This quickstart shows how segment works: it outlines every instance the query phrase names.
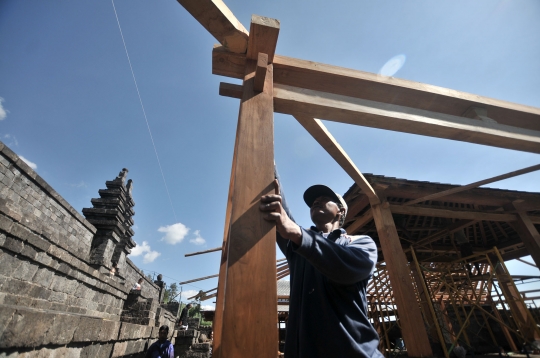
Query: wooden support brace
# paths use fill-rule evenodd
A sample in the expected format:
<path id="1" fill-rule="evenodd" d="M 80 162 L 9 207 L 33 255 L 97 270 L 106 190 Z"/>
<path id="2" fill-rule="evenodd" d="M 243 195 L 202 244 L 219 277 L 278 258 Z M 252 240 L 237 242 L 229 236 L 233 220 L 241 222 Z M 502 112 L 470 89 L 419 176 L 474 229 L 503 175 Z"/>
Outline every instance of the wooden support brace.
<path id="1" fill-rule="evenodd" d="M 242 85 L 232 84 L 230 83 L 220 82 L 219 89 L 219 95 L 229 97 L 240 99 L 242 98 L 242 96 L 243 90 Z"/>
<path id="2" fill-rule="evenodd" d="M 423 320 L 417 300 L 414 291 L 413 284 L 405 255 L 402 249 L 396 228 L 390 211 L 387 202 L 380 205 L 373 205 L 372 210 L 386 264 L 386 268 L 392 285 L 394 299 L 397 307 L 403 336 L 410 357 L 428 357 L 433 355 L 430 344 L 427 332 L 422 324 Z"/>
<path id="3" fill-rule="evenodd" d="M 258 55 L 256 71 L 255 70 L 254 86 L 254 90 L 257 92 L 262 92 L 264 86 L 268 63 L 268 55 L 263 53 L 259 53 Z"/>
<path id="4" fill-rule="evenodd" d="M 248 32 L 240 22 L 236 18 L 227 6 L 220 0 L 178 0 L 179 3 L 212 35 L 229 51 L 233 53 L 245 54 L 247 49 L 248 39 Z"/>
<path id="5" fill-rule="evenodd" d="M 501 175 L 490 178 L 466 185 L 450 189 L 437 193 L 429 195 L 413 200 L 407 202 L 403 204 L 404 206 L 413 205 L 424 201 L 437 199 L 446 196 L 478 187 L 487 184 L 517 176 L 535 171 L 540 170 L 540 164 Z"/>

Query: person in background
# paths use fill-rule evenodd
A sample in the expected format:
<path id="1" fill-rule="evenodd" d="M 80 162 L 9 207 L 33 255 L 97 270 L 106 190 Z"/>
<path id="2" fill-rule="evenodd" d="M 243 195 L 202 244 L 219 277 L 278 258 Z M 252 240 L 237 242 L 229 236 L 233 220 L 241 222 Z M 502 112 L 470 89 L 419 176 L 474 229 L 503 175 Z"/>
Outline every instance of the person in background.
<path id="1" fill-rule="evenodd" d="M 181 312 L 181 314 L 179 320 L 180 329 L 182 329 L 187 330 L 188 326 L 187 322 L 188 316 L 188 312 L 192 305 L 191 303 L 190 303 L 186 305 Z"/>
<path id="2" fill-rule="evenodd" d="M 132 290 L 141 290 L 141 286 L 144 280 L 143 278 L 140 278 L 137 283 L 136 282 L 132 288 Z"/>
<path id="3" fill-rule="evenodd" d="M 145 358 L 174 358 L 174 348 L 171 342 L 167 339 L 169 331 L 169 326 L 164 325 L 160 327 L 158 335 L 158 340 L 151 345 L 146 353 Z"/>

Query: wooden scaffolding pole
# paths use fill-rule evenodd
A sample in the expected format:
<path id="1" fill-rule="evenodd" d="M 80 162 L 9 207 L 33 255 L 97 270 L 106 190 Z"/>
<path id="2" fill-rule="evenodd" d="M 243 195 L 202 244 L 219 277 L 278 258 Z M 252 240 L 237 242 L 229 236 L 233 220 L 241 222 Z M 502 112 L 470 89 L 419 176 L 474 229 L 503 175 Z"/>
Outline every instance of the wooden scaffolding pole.
<path id="1" fill-rule="evenodd" d="M 262 93 L 255 91 L 254 84 L 257 61 L 251 58 L 246 64 L 238 123 L 233 172 L 231 183 L 230 204 L 227 215 L 230 219 L 228 226 L 225 269 L 220 271 L 220 287 L 218 291 L 218 305 L 215 311 L 222 310 L 220 327 L 216 327 L 220 337 L 216 337 L 219 345 L 215 347 L 215 356 L 220 358 L 239 357 L 275 357 L 278 343 L 277 330 L 277 296 L 275 239 L 276 235 L 274 225 L 264 220 L 259 209 L 259 200 L 262 195 L 273 193 L 274 167 L 273 148 L 273 132 L 272 65 L 268 64 Z M 253 16 L 250 31 L 248 53 L 258 59 L 258 52 L 275 48 L 279 26 L 275 20 Z"/>

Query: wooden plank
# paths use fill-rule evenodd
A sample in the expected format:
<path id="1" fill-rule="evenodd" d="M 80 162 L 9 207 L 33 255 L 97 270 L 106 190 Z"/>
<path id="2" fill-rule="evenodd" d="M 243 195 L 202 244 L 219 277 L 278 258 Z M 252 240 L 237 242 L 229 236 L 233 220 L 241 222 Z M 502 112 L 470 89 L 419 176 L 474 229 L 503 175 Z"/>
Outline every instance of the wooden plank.
<path id="1" fill-rule="evenodd" d="M 415 215 L 433 217 L 452 218 L 461 219 L 476 220 L 493 221 L 512 222 L 517 220 L 517 216 L 515 214 L 505 213 L 489 213 L 473 211 L 454 210 L 444 209 L 439 209 L 432 207 L 420 207 L 412 206 L 390 205 L 390 209 L 394 214 Z M 534 216 L 530 216 L 529 219 L 534 223 L 540 223 L 540 217 Z"/>
<path id="2" fill-rule="evenodd" d="M 421 83 L 390 77 L 380 76 L 376 74 L 304 60 L 274 55 L 274 84 L 280 84 L 326 92 L 380 102 L 404 106 L 458 116 L 462 116 L 472 107 L 481 107 L 487 110 L 487 115 L 498 123 L 534 130 L 540 131 L 540 109 L 533 107 L 490 98 Z M 213 62 L 213 73 L 238 78 L 242 77 L 243 71 L 236 66 L 230 66 L 239 59 Z"/>
<path id="3" fill-rule="evenodd" d="M 258 207 L 260 196 L 274 192 L 273 124 L 272 77 L 272 66 L 269 64 L 263 93 L 255 94 L 253 87 L 253 79 L 257 61 L 248 61 L 243 86 L 243 96 L 241 101 L 237 135 L 237 147 L 230 227 L 228 245 L 227 269 L 224 302 L 222 336 L 218 357 L 275 357 L 278 339 L 276 326 L 277 322 L 277 313 L 275 306 L 277 299 L 275 237 L 275 226 L 264 219 Z"/>
<path id="4" fill-rule="evenodd" d="M 215 275 L 207 276 L 190 280 L 181 282 L 178 284 L 181 285 L 196 282 L 212 278 L 218 277 L 219 275 L 217 274 Z"/>
<path id="5" fill-rule="evenodd" d="M 235 53 L 245 54 L 247 49 L 249 34 L 245 28 L 236 18 L 227 6 L 220 0 L 178 0 L 179 3 L 217 40 L 230 52 Z"/>
<path id="6" fill-rule="evenodd" d="M 257 15 L 252 15 L 251 20 L 250 31 L 246 59 L 257 60 L 259 53 L 267 54 L 268 58 L 268 64 L 273 63 L 274 56 L 278 38 L 280 26 L 279 20 L 269 18 Z"/>
<path id="7" fill-rule="evenodd" d="M 201 251 L 185 254 L 185 257 L 193 256 L 197 255 L 204 254 L 212 252 L 220 251 L 222 250 L 222 246 L 211 249 L 202 251 Z"/>
<path id="8" fill-rule="evenodd" d="M 437 193 L 429 195 L 413 200 L 407 202 L 402 205 L 406 205 L 404 206 L 413 205 L 428 200 L 432 200 L 474 188 L 487 184 L 517 176 L 535 171 L 540 170 L 540 164 L 538 165 L 532 166 L 519 170 L 511 172 L 501 175 L 469 184 L 468 185 L 460 186 Z"/>
<path id="9" fill-rule="evenodd" d="M 224 96 L 240 99 L 242 98 L 242 96 L 243 90 L 242 85 L 220 82 L 219 89 L 219 95 Z"/>
<path id="10" fill-rule="evenodd" d="M 396 105 L 323 92 L 276 84 L 274 88 L 274 106 L 275 112 L 307 117 L 324 119 L 338 122 L 389 130 L 487 145 L 535 153 L 540 153 L 540 131 L 531 130 L 502 124 L 484 122 L 484 121 Z"/>
<path id="11" fill-rule="evenodd" d="M 320 120 L 300 115 L 295 115 L 295 117 L 298 121 L 344 170 L 355 182 L 365 195 L 367 195 L 372 205 L 380 203 L 380 201 L 375 191 L 347 154 Z"/>
<path id="12" fill-rule="evenodd" d="M 244 55 L 229 52 L 224 46 L 220 45 L 214 45 L 214 48 L 212 52 L 212 74 L 235 78 L 240 79 L 244 79 L 244 73 L 246 62 L 246 56 Z"/>
<path id="13" fill-rule="evenodd" d="M 398 311 L 402 335 L 410 357 L 429 357 L 433 355 L 430 345 L 427 332 L 422 324 L 423 320 L 415 295 L 409 267 L 399 239 L 392 215 L 386 202 L 381 205 L 372 205 L 372 210 L 380 242 L 384 256 L 388 273 L 393 291 L 393 295 Z"/>
<path id="14" fill-rule="evenodd" d="M 257 92 L 262 92 L 264 87 L 265 79 L 267 71 L 268 59 L 268 55 L 264 53 L 259 53 L 258 56 L 257 61 L 257 65 L 255 73 L 254 84 L 254 90 Z"/>
<path id="15" fill-rule="evenodd" d="M 356 231 L 361 228 L 368 223 L 373 220 L 373 213 L 371 209 L 367 210 L 362 216 L 357 219 L 351 224 L 344 229 L 346 229 L 348 234 L 355 234 Z"/>
<path id="16" fill-rule="evenodd" d="M 540 267 L 540 235 L 533 223 L 530 216 L 528 216 L 526 211 L 522 209 L 521 204 L 522 206 L 522 201 L 515 201 L 510 207 L 506 207 L 506 209 L 514 209 L 517 214 L 517 219 L 513 226 L 518 233 L 526 249 L 533 259 L 537 267 Z"/>

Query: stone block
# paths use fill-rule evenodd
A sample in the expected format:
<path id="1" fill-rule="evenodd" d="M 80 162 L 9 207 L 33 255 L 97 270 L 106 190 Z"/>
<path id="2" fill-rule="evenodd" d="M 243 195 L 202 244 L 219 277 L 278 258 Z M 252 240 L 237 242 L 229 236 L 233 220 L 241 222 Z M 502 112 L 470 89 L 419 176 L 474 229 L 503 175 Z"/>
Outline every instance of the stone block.
<path id="1" fill-rule="evenodd" d="M 91 344 L 82 348 L 80 357 L 83 358 L 93 358 L 98 356 L 100 349 L 100 344 Z"/>
<path id="2" fill-rule="evenodd" d="M 47 333 L 44 340 L 44 344 L 65 345 L 69 343 L 73 340 L 74 333 L 78 326 L 80 321 L 81 317 L 76 315 L 56 314 L 54 318 L 54 321 Z"/>
<path id="3" fill-rule="evenodd" d="M 39 268 L 36 272 L 36 273 L 32 279 L 32 283 L 33 282 L 37 284 L 46 288 L 50 287 L 51 283 L 52 283 L 55 276 L 54 272 L 52 270 L 45 268 Z"/>
<path id="4" fill-rule="evenodd" d="M 37 256 L 37 252 L 33 247 L 29 245 L 25 245 L 22 250 L 20 254 L 34 261 Z"/>
<path id="5" fill-rule="evenodd" d="M 16 238 L 8 236 L 7 235 L 4 243 L 2 247 L 16 254 L 19 254 L 22 250 L 24 245 L 22 241 Z"/>
<path id="6" fill-rule="evenodd" d="M 9 252 L 4 252 L 0 257 L 0 275 L 7 276 L 5 277 L 9 277 L 11 276 L 13 272 L 17 270 L 21 264 L 21 260 L 15 257 Z"/>
<path id="7" fill-rule="evenodd" d="M 17 270 L 13 272 L 12 277 L 18 279 L 31 282 L 31 281 L 38 269 L 38 266 L 33 264 L 28 261 L 24 260 L 21 260 L 21 264 Z"/>
<path id="8" fill-rule="evenodd" d="M 6 232 L 10 232 L 13 224 L 15 223 L 12 220 L 5 216 L 0 214 L 0 229 Z"/>
<path id="9" fill-rule="evenodd" d="M 16 309 L 11 307 L 0 305 L 0 337 L 2 337 L 5 330 L 8 325 L 11 321 L 16 311 Z"/>
<path id="10" fill-rule="evenodd" d="M 35 347 L 43 345 L 44 339 L 47 333 L 54 321 L 54 314 L 26 309 L 17 309 L 8 325 L 5 329 L 0 340 L 0 348 L 17 347 Z"/>
<path id="11" fill-rule="evenodd" d="M 7 293 L 10 293 L 18 295 L 25 295 L 29 293 L 32 287 L 32 285 L 26 282 L 20 280 L 14 279 L 7 279 L 6 282 L 3 287 L 3 291 Z"/>
<path id="12" fill-rule="evenodd" d="M 111 356 L 112 358 L 116 357 L 120 357 L 124 355 L 127 347 L 127 342 L 115 342 L 114 345 L 113 351 Z"/>
<path id="13" fill-rule="evenodd" d="M 114 345 L 114 343 L 108 343 L 100 345 L 100 349 L 97 355 L 93 357 L 98 358 L 107 358 L 111 357 Z"/>
<path id="14" fill-rule="evenodd" d="M 114 321 L 106 320 L 101 320 L 102 323 L 99 335 L 99 341 L 104 342 L 117 340 L 119 336 L 119 332 L 121 324 L 122 323 Z"/>
<path id="15" fill-rule="evenodd" d="M 79 325 L 74 333 L 73 342 L 95 342 L 99 340 L 100 331 L 103 320 L 98 318 L 83 317 L 82 316 L 80 320 Z"/>
<path id="16" fill-rule="evenodd" d="M 146 327 L 136 324 L 128 323 L 126 322 L 122 322 L 119 335 L 119 340 L 123 340 L 141 338 L 141 334 L 144 328 Z"/>

